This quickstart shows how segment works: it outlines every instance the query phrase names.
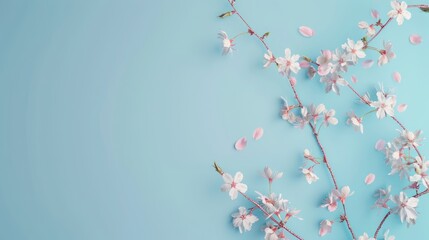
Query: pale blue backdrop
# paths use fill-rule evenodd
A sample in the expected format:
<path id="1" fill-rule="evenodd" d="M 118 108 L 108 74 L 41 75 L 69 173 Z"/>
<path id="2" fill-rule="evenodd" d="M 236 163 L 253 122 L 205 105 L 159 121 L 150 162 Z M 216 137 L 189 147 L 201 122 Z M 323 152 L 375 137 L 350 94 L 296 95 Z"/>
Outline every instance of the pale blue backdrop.
<path id="1" fill-rule="evenodd" d="M 267 186 L 259 175 L 265 165 L 285 172 L 285 177 L 274 186 L 274 191 L 281 192 L 302 212 L 303 221 L 291 220 L 291 227 L 308 239 L 317 239 L 318 224 L 322 219 L 338 217 L 318 207 L 323 197 L 332 187 L 325 169 L 316 169 L 321 181 L 309 186 L 298 172 L 302 162 L 301 152 L 304 148 L 317 149 L 308 129 L 301 131 L 293 128 L 279 118 L 280 96 L 291 97 L 291 92 L 286 82 L 274 69 L 264 70 L 262 66 L 263 47 L 253 38 L 244 37 L 237 39 L 237 51 L 231 56 L 222 57 L 217 32 L 224 29 L 232 35 L 247 30 L 235 16 L 221 21 L 215 16 L 229 10 L 227 0 L 205 1 L 89 0 L 0 0 L 0 240 L 42 240 L 206 239 L 263 239 L 258 225 L 252 232 L 241 235 L 231 225 L 230 215 L 241 205 L 250 206 L 242 198 L 233 202 L 219 189 L 222 181 L 210 166 L 215 159 L 229 172 L 243 171 L 250 195 L 254 196 L 254 190 L 265 191 Z M 341 124 L 322 131 L 321 137 L 341 185 L 349 184 L 356 194 L 348 200 L 350 219 L 357 233 L 374 232 L 375 225 L 385 213 L 371 210 L 372 194 L 376 188 L 392 184 L 396 193 L 405 185 L 395 176 L 389 176 L 381 154 L 374 150 L 375 140 L 395 137 L 398 126 L 388 119 L 379 121 L 372 117 L 368 118 L 363 136 L 345 125 L 346 112 L 356 108 L 361 114 L 368 108 L 355 106 L 355 97 L 346 89 L 342 89 L 342 96 L 325 95 L 321 83 L 299 78 L 297 87 L 306 103 L 321 102 L 336 110 Z M 371 20 L 370 9 L 378 9 L 383 17 L 390 8 L 389 1 L 326 1 L 242 0 L 236 5 L 258 32 L 272 32 L 267 41 L 279 56 L 287 46 L 297 53 L 314 57 L 323 49 L 337 47 L 349 37 L 355 39 L 361 37 L 362 31 L 356 27 L 359 20 Z M 399 102 L 409 104 L 408 110 L 397 117 L 411 129 L 421 129 L 428 133 L 427 93 L 429 86 L 427 74 L 429 49 L 429 15 L 413 9 L 413 19 L 400 27 L 393 23 L 374 43 L 381 44 L 383 39 L 392 40 L 397 57 L 390 65 L 364 70 L 356 67 L 353 71 L 360 81 L 355 87 L 362 92 L 373 89 L 380 82 L 396 89 Z M 429 221 L 429 198 L 423 198 L 418 209 L 421 214 L 416 225 L 408 229 L 394 216 L 386 224 L 399 239 L 417 238 L 426 232 Z M 233 142 L 241 136 L 250 137 L 255 127 L 263 127 L 266 135 L 258 142 L 250 141 L 244 152 L 235 152 Z M 350 239 L 344 225 L 337 224 L 327 239 Z M 308 39 L 298 35 L 297 27 L 307 25 L 315 29 L 316 37 Z M 424 39 L 421 45 L 413 46 L 407 41 L 411 33 L 419 33 Z M 369 187 L 363 184 L 364 177 L 371 172 L 377 175 L 375 183 Z M 397 85 L 390 77 L 394 71 L 402 72 L 403 82 Z M 428 154 L 425 144 L 421 152 Z"/>

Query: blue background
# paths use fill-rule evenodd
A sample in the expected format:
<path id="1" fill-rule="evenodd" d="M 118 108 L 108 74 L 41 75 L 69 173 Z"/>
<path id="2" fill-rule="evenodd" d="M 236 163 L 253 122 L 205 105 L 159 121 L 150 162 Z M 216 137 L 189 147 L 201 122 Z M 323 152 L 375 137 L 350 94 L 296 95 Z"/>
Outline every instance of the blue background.
<path id="1" fill-rule="evenodd" d="M 317 148 L 308 128 L 301 130 L 295 129 L 279 118 L 280 96 L 293 97 L 288 84 L 273 68 L 266 70 L 262 68 L 264 48 L 255 38 L 239 37 L 234 55 L 221 56 L 221 47 L 216 35 L 219 30 L 226 30 L 231 36 L 247 30 L 236 16 L 222 20 L 215 17 L 230 9 L 227 1 L 74 0 L 2 1 L 0 9 L 0 239 L 16 240 L 37 239 L 214 239 L 263 239 L 258 225 L 252 232 L 241 235 L 232 227 L 230 216 L 241 205 L 250 206 L 242 197 L 233 202 L 220 189 L 222 181 L 210 166 L 215 159 L 227 172 L 243 171 L 251 196 L 255 196 L 254 190 L 266 191 L 268 186 L 261 176 L 262 168 L 267 165 L 286 174 L 272 187 L 291 201 L 293 206 L 302 210 L 304 221 L 292 220 L 291 227 L 307 239 L 317 239 L 318 222 L 326 218 L 337 219 L 340 211 L 332 214 L 318 207 L 332 186 L 325 168 L 315 170 L 321 179 L 309 186 L 298 170 L 302 163 L 302 149 L 308 148 L 318 155 Z M 335 108 L 340 122 L 338 126 L 322 130 L 321 138 L 341 186 L 348 184 L 355 192 L 348 202 L 350 220 L 357 234 L 372 233 L 385 212 L 371 209 L 375 189 L 392 184 L 395 193 L 406 185 L 396 176 L 387 176 L 389 169 L 384 165 L 383 154 L 374 151 L 374 143 L 380 138 L 388 140 L 396 136 L 398 126 L 388 119 L 378 120 L 372 115 L 365 120 L 365 134 L 361 135 L 345 124 L 346 113 L 354 108 L 361 115 L 369 109 L 357 104 L 351 92 L 342 87 L 342 95 L 324 94 L 322 85 L 316 80 L 298 77 L 297 88 L 305 103 L 325 103 L 328 108 Z M 282 55 L 284 48 L 290 47 L 294 53 L 315 57 L 321 49 L 335 49 L 349 38 L 358 39 L 364 34 L 356 25 L 361 20 L 372 21 L 369 10 L 378 9 L 384 20 L 390 8 L 389 1 L 312 1 L 249 0 L 237 2 L 237 7 L 259 33 L 272 32 L 267 41 L 276 55 Z M 380 47 L 383 39 L 392 41 L 397 58 L 386 66 L 364 70 L 360 67 L 353 68 L 347 78 L 354 74 L 360 80 L 356 87 L 360 92 L 371 91 L 381 82 L 396 89 L 399 103 L 409 103 L 408 111 L 397 115 L 411 130 L 418 129 L 428 132 L 427 93 L 429 85 L 427 81 L 428 32 L 429 16 L 413 8 L 413 18 L 400 27 L 395 23 L 388 27 L 373 44 Z M 408 229 L 396 216 L 389 219 L 386 225 L 398 239 L 416 238 L 426 233 L 429 222 L 429 200 L 423 197 L 418 209 L 421 214 L 416 225 Z M 248 147 L 241 153 L 233 149 L 233 142 L 241 136 L 250 138 L 255 127 L 263 127 L 266 133 L 260 141 L 249 140 Z M 350 239 L 344 225 L 335 224 L 332 234 L 323 239 Z M 302 25 L 312 26 L 317 36 L 308 39 L 298 35 L 297 28 Z M 412 47 L 407 38 L 414 32 L 423 36 L 423 44 Z M 377 175 L 376 182 L 368 187 L 362 181 L 370 171 Z M 391 77 L 394 71 L 401 71 L 403 80 L 399 85 Z M 370 52 L 369 57 L 376 60 L 377 55 Z M 421 152 L 428 153 L 424 144 Z"/>

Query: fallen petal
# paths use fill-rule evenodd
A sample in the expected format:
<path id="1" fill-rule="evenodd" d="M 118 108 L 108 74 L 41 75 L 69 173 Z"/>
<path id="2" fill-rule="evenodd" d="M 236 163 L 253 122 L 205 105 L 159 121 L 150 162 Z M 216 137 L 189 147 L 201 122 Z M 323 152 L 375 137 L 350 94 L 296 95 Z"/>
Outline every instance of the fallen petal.
<path id="1" fill-rule="evenodd" d="M 407 109 L 408 105 L 406 104 L 399 104 L 397 108 L 398 112 L 403 112 Z"/>
<path id="2" fill-rule="evenodd" d="M 369 185 L 373 183 L 375 179 L 375 175 L 372 173 L 371 173 L 367 175 L 365 179 L 365 184 Z"/>
<path id="3" fill-rule="evenodd" d="M 241 151 L 242 150 L 246 147 L 247 143 L 247 139 L 245 137 L 241 137 L 243 138 L 238 139 L 235 144 L 235 148 L 237 151 Z"/>
<path id="4" fill-rule="evenodd" d="M 375 147 L 375 149 L 379 151 L 383 151 L 385 147 L 385 141 L 381 139 L 380 139 L 376 142 Z"/>
<path id="5" fill-rule="evenodd" d="M 254 140 L 258 140 L 263 136 L 264 130 L 262 128 L 259 128 L 255 129 L 255 130 L 253 134 L 253 138 Z"/>
<path id="6" fill-rule="evenodd" d="M 309 27 L 305 26 L 301 26 L 300 28 L 299 26 L 299 31 L 302 36 L 306 37 L 310 37 L 314 36 L 314 30 Z"/>
<path id="7" fill-rule="evenodd" d="M 351 79 L 353 83 L 357 83 L 358 81 L 357 77 L 353 75 L 351 78 Z"/>
<path id="8" fill-rule="evenodd" d="M 368 59 L 370 60 L 366 60 L 362 62 L 362 67 L 366 69 L 371 68 L 373 66 L 374 62 L 375 61 Z"/>
<path id="9" fill-rule="evenodd" d="M 401 81 L 401 74 L 398 72 L 394 72 L 393 75 L 394 82 L 395 81 L 398 83 L 402 82 Z"/>
<path id="10" fill-rule="evenodd" d="M 373 9 L 372 11 L 371 9 L 371 14 L 373 18 L 378 19 L 379 19 L 379 12 L 377 10 Z"/>
<path id="11" fill-rule="evenodd" d="M 422 38 L 421 36 L 416 34 L 412 34 L 411 36 L 410 34 L 409 40 L 411 44 L 416 45 L 420 44 L 422 42 Z"/>

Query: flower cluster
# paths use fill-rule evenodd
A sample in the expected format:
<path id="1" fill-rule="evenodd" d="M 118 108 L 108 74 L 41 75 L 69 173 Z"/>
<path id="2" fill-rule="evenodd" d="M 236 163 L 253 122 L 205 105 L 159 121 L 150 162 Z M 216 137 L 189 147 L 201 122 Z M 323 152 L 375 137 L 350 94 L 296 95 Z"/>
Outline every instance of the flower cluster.
<path id="1" fill-rule="evenodd" d="M 410 132 L 395 118 L 396 95 L 381 86 L 372 99 L 369 93 L 359 94 L 346 79 L 350 67 L 358 65 L 361 60 L 363 69 L 372 67 L 376 60 L 366 59 L 370 50 L 378 53 L 377 65 L 381 67 L 396 58 L 391 41 L 383 41 L 382 47 L 376 47 L 370 44 L 388 24 L 395 21 L 400 25 L 411 18 L 410 7 L 416 7 L 425 12 L 429 12 L 429 6 L 424 4 L 418 5 L 411 5 L 395 0 L 391 1 L 392 10 L 387 13 L 388 18 L 384 23 L 375 9 L 371 13 L 373 21 L 360 21 L 357 26 L 366 33 L 363 37 L 355 40 L 349 38 L 339 47 L 333 50 L 323 49 L 315 59 L 293 53 L 289 48 L 285 49 L 284 56 L 276 57 L 270 49 L 265 41 L 269 34 L 258 35 L 249 25 L 235 8 L 236 0 L 228 0 L 233 10 L 219 16 L 223 18 L 232 15 L 238 15 L 248 28 L 246 32 L 241 33 L 231 38 L 223 31 L 219 33 L 223 48 L 223 54 L 231 53 L 235 46 L 235 39 L 242 35 L 256 36 L 266 48 L 263 67 L 275 66 L 277 71 L 288 80 L 294 94 L 294 101 L 290 103 L 282 97 L 283 104 L 280 117 L 297 128 L 303 128 L 308 125 L 311 129 L 322 156 L 316 157 L 307 149 L 303 150 L 304 163 L 300 170 L 308 184 L 316 183 L 319 179 L 314 170 L 317 166 L 326 167 L 335 187 L 327 195 L 321 206 L 331 212 L 335 212 L 340 204 L 343 211 L 336 220 L 325 219 L 320 222 L 319 235 L 323 236 L 330 233 L 335 222 L 345 222 L 352 238 L 360 240 L 376 240 L 386 218 L 392 215 L 398 215 L 401 221 L 411 225 L 415 223 L 418 215 L 417 209 L 419 197 L 429 192 L 429 163 L 421 154 L 418 148 L 422 143 L 421 131 Z M 319 137 L 321 127 L 338 124 L 335 110 L 326 108 L 324 104 L 314 104 L 304 105 L 296 90 L 297 75 L 302 69 L 306 69 L 306 75 L 311 79 L 318 77 L 326 93 L 332 92 L 340 96 L 340 88 L 348 89 L 358 96 L 360 102 L 369 106 L 371 110 L 361 115 L 352 111 L 348 113 L 347 123 L 357 131 L 363 133 L 364 129 L 363 123 L 366 116 L 373 114 L 380 120 L 387 117 L 393 119 L 402 129 L 399 136 L 386 144 L 382 141 L 377 142 L 376 149 L 384 153 L 386 162 L 391 168 L 389 175 L 397 174 L 407 180 L 407 186 L 397 194 L 392 193 L 391 186 L 377 191 L 374 207 L 388 211 L 373 236 L 365 232 L 361 236 L 355 235 L 346 212 L 346 201 L 353 193 L 347 185 L 339 187 Z M 268 182 L 269 190 L 266 194 L 256 191 L 256 199 L 247 195 L 247 185 L 242 183 L 243 175 L 240 171 L 233 176 L 224 172 L 215 164 L 216 171 L 221 174 L 224 180 L 221 190 L 227 192 L 233 201 L 240 194 L 252 204 L 251 208 L 239 207 L 237 212 L 232 215 L 234 227 L 239 229 L 240 233 L 251 230 L 252 226 L 260 219 L 253 214 L 257 210 L 265 216 L 264 232 L 265 240 L 287 239 L 285 235 L 289 234 L 298 239 L 304 239 L 287 227 L 288 220 L 293 217 L 298 218 L 300 211 L 290 207 L 290 202 L 281 195 L 271 191 L 272 183 L 283 176 L 282 172 L 273 172 L 268 166 L 264 169 L 263 176 Z M 306 26 L 300 26 L 299 31 L 303 37 L 313 37 L 314 31 Z M 376 179 L 373 173 L 367 175 L 364 182 L 369 185 Z M 416 37 L 409 38 L 413 45 L 422 41 L 417 34 Z M 395 240 L 388 230 L 384 234 L 384 240 Z M 408 105 L 399 103 L 398 112 L 404 111 Z M 400 75 L 395 72 L 394 80 L 400 82 Z M 357 78 L 352 75 L 352 82 L 357 84 Z M 411 191 L 412 195 L 406 191 Z"/>

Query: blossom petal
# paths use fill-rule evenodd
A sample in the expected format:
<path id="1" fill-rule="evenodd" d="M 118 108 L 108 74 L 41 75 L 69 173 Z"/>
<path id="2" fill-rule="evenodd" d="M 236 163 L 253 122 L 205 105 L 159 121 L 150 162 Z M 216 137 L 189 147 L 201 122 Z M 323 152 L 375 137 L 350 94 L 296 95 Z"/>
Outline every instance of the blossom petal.
<path id="1" fill-rule="evenodd" d="M 376 142 L 375 147 L 375 149 L 378 151 L 383 151 L 385 147 L 385 141 L 381 139 L 380 139 Z"/>
<path id="2" fill-rule="evenodd" d="M 357 83 L 358 81 L 357 77 L 353 75 L 351 78 L 351 79 L 353 83 Z"/>
<path id="3" fill-rule="evenodd" d="M 401 74 L 398 72 L 394 72 L 393 75 L 394 82 L 395 81 L 398 83 L 402 82 L 401 81 Z"/>
<path id="4" fill-rule="evenodd" d="M 371 16 L 376 19 L 379 19 L 379 12 L 377 10 L 373 9 L 372 11 L 371 9 Z"/>
<path id="5" fill-rule="evenodd" d="M 365 179 L 365 184 L 369 185 L 373 183 L 375 179 L 375 175 L 372 173 L 371 173 L 367 175 Z"/>
<path id="6" fill-rule="evenodd" d="M 366 69 L 371 68 L 373 66 L 374 62 L 373 60 L 369 59 L 362 62 L 362 67 Z"/>
<path id="7" fill-rule="evenodd" d="M 261 128 L 257 128 L 256 130 L 255 128 L 253 135 L 253 139 L 258 140 L 263 136 L 264 130 Z"/>
<path id="8" fill-rule="evenodd" d="M 416 34 L 412 34 L 411 36 L 410 34 L 409 40 L 411 44 L 416 45 L 420 44 L 422 41 L 422 37 L 420 35 Z"/>
<path id="9" fill-rule="evenodd" d="M 306 68 L 310 67 L 310 63 L 307 61 L 301 61 L 299 64 L 300 67 L 302 68 Z"/>
<path id="10" fill-rule="evenodd" d="M 305 26 L 301 26 L 300 28 L 299 26 L 299 31 L 302 36 L 306 37 L 310 37 L 314 36 L 315 33 L 314 30 L 309 27 Z"/>
<path id="11" fill-rule="evenodd" d="M 242 150 L 246 147 L 247 143 L 247 139 L 245 137 L 241 137 L 243 138 L 238 139 L 235 144 L 235 148 L 237 151 L 241 151 Z"/>
<path id="12" fill-rule="evenodd" d="M 398 112 L 403 112 L 407 109 L 408 105 L 406 104 L 399 104 L 397 108 Z"/>

